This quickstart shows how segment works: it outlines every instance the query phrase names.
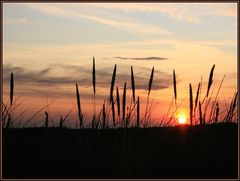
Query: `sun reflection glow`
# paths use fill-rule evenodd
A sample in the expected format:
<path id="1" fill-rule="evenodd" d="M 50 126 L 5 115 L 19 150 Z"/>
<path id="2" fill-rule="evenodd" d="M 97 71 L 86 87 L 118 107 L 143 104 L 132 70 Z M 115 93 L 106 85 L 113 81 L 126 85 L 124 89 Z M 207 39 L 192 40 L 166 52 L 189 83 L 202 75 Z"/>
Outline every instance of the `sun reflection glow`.
<path id="1" fill-rule="evenodd" d="M 186 124 L 186 117 L 184 115 L 180 115 L 182 116 L 179 116 L 178 121 L 179 124 Z"/>

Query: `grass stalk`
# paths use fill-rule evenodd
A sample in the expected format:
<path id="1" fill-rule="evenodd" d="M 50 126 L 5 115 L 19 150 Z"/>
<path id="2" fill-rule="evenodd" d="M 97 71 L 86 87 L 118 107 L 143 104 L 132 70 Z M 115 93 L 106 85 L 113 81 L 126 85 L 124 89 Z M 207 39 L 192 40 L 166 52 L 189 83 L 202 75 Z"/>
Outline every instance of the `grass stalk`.
<path id="1" fill-rule="evenodd" d="M 147 118 L 148 116 L 147 115 L 149 111 L 148 110 L 149 98 L 152 86 L 153 79 L 154 73 L 154 68 L 153 66 L 151 73 L 148 86 L 148 91 L 147 100 L 145 114 L 144 119 L 145 117 L 145 124 L 147 122 Z"/>
<path id="2" fill-rule="evenodd" d="M 102 125 L 102 129 L 105 129 L 106 125 L 106 115 L 105 104 L 105 100 L 103 106 L 102 111 L 103 121 Z"/>
<path id="3" fill-rule="evenodd" d="M 45 128 L 48 128 L 49 118 L 48 120 L 49 115 L 48 117 L 48 113 L 49 112 L 45 111 Z"/>
<path id="4" fill-rule="evenodd" d="M 219 122 L 218 121 L 219 112 L 219 108 L 218 101 L 216 105 L 216 110 L 215 123 Z"/>
<path id="5" fill-rule="evenodd" d="M 117 107 L 118 117 L 120 117 L 120 101 L 119 90 L 117 86 L 116 91 L 117 91 L 116 94 Z"/>
<path id="6" fill-rule="evenodd" d="M 139 129 L 140 125 L 140 102 L 139 97 L 138 95 L 137 104 L 137 126 Z"/>
<path id="7" fill-rule="evenodd" d="M 115 107 L 114 106 L 115 102 L 113 101 L 113 97 L 110 99 L 112 99 L 111 104 L 112 116 L 113 122 L 113 126 L 114 128 L 116 124 L 115 117 Z"/>
<path id="8" fill-rule="evenodd" d="M 92 76 L 93 90 L 94 95 L 93 99 L 94 105 L 94 111 L 92 123 L 92 128 L 96 127 L 95 126 L 96 112 L 96 104 L 95 100 L 96 94 L 96 78 L 95 63 L 95 59 L 93 56 L 93 61 Z"/>
<path id="9" fill-rule="evenodd" d="M 126 81 L 124 84 L 123 94 L 122 105 L 122 121 L 124 124 L 125 119 L 125 115 L 126 103 Z"/>
<path id="10" fill-rule="evenodd" d="M 176 79 L 175 70 L 173 70 L 173 78 L 174 92 L 175 104 L 178 104 L 176 103 L 177 99 L 177 92 L 176 83 Z"/>
<path id="11" fill-rule="evenodd" d="M 115 64 L 112 76 L 111 84 L 110 93 L 110 104 L 112 100 L 113 102 L 112 97 L 113 99 L 113 93 L 115 81 L 116 73 L 117 65 Z"/>
<path id="12" fill-rule="evenodd" d="M 199 100 L 199 117 L 200 125 L 204 124 L 203 123 L 202 112 L 201 106 L 201 102 Z"/>
<path id="13" fill-rule="evenodd" d="M 80 128 L 84 127 L 83 126 L 83 118 L 81 110 L 80 97 L 78 86 L 76 83 L 76 95 L 77 101 L 78 115 Z"/>
<path id="14" fill-rule="evenodd" d="M 14 93 L 14 79 L 13 72 L 11 72 L 10 83 L 10 104 L 12 108 L 13 97 Z"/>
<path id="15" fill-rule="evenodd" d="M 200 88 L 200 82 L 199 82 L 196 95 L 195 102 L 194 111 L 195 113 L 195 109 L 196 111 L 198 101 Z"/>
<path id="16" fill-rule="evenodd" d="M 132 91 L 133 101 L 135 104 L 135 84 L 134 77 L 133 68 L 131 65 L 131 81 Z"/>
<path id="17" fill-rule="evenodd" d="M 208 85 L 206 97 L 208 97 L 209 93 L 213 80 L 213 76 L 215 65 L 215 63 L 211 69 L 209 77 Z"/>
<path id="18" fill-rule="evenodd" d="M 193 108 L 193 100 L 192 89 L 191 82 L 189 85 L 189 94 L 190 98 L 189 96 L 190 105 L 190 109 L 189 107 L 190 111 L 190 117 L 189 115 L 190 120 L 190 124 L 192 127 L 192 122 Z"/>

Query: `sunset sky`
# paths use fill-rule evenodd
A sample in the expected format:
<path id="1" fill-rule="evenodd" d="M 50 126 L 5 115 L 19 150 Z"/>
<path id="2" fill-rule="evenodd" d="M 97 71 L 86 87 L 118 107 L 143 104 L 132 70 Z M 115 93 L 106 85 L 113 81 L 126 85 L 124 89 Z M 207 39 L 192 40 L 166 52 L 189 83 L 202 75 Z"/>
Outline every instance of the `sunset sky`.
<path id="1" fill-rule="evenodd" d="M 93 112 L 92 62 L 94 55 L 96 62 L 96 83 L 97 91 L 96 95 L 97 111 L 99 111 L 104 101 L 108 98 L 113 67 L 117 64 L 116 86 L 120 87 L 120 96 L 125 81 L 127 81 L 127 88 L 128 104 L 132 95 L 131 88 L 131 64 L 135 75 L 136 93 L 142 101 L 141 109 L 143 112 L 147 95 L 148 82 L 153 65 L 155 69 L 153 81 L 153 87 L 150 99 L 154 98 L 152 120 L 159 121 L 167 111 L 174 95 L 173 88 L 172 73 L 175 68 L 177 79 L 178 101 L 183 100 L 178 113 L 188 116 L 189 98 L 189 83 L 193 84 L 193 95 L 195 100 L 196 89 L 202 75 L 203 80 L 202 97 L 206 94 L 207 85 L 210 69 L 215 63 L 214 79 L 212 87 L 214 97 L 224 74 L 226 76 L 219 94 L 220 109 L 226 109 L 237 89 L 237 3 L 151 3 L 145 4 L 137 3 L 77 3 L 65 4 L 53 3 L 3 3 L 3 74 L 5 103 L 9 103 L 9 85 L 10 73 L 14 72 L 15 82 L 15 98 L 22 94 L 18 101 L 24 101 L 17 111 L 21 112 L 27 109 L 26 118 L 49 103 L 53 102 L 48 108 L 50 117 L 55 120 L 59 118 L 59 114 L 66 115 L 72 108 L 71 121 L 75 122 L 77 118 L 76 108 L 75 83 L 79 85 L 83 111 L 87 113 L 87 118 L 91 119 Z M 44 112 L 35 121 L 36 125 L 44 119 Z"/>

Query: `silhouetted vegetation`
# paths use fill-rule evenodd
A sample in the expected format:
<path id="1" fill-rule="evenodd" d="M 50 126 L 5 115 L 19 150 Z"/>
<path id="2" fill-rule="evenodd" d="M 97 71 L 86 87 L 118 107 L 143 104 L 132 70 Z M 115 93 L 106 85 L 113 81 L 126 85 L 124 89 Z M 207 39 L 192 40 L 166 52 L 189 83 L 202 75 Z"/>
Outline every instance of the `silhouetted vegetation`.
<path id="1" fill-rule="evenodd" d="M 45 124 L 40 128 L 25 128 L 37 115 L 46 109 L 49 104 L 42 108 L 27 120 L 23 120 L 13 116 L 13 112 L 19 105 L 14 97 L 14 78 L 12 72 L 10 78 L 10 105 L 3 103 L 2 117 L 3 137 L 3 174 L 4 178 L 78 178 L 175 178 L 237 178 L 237 116 L 238 92 L 235 93 L 227 110 L 221 109 L 217 98 L 225 76 L 223 78 L 213 101 L 213 94 L 211 90 L 215 65 L 211 68 L 206 95 L 202 99 L 202 78 L 198 85 L 194 102 L 192 83 L 189 83 L 189 113 L 190 125 L 171 127 L 177 111 L 182 102 L 177 95 L 177 83 L 175 70 L 173 70 L 173 84 L 174 94 L 167 113 L 161 119 L 158 126 L 152 127 L 151 122 L 152 103 L 150 99 L 150 95 L 154 78 L 154 66 L 152 69 L 149 80 L 147 93 L 146 110 L 141 114 L 141 107 L 140 96 L 136 94 L 136 87 L 134 77 L 133 67 L 131 65 L 131 81 L 132 95 L 129 106 L 127 102 L 127 83 L 124 82 L 122 97 L 119 93 L 119 87 L 115 87 L 117 65 L 114 66 L 110 88 L 109 97 L 103 102 L 101 110 L 97 113 L 95 100 L 96 92 L 96 75 L 95 58 L 93 57 L 92 81 L 93 87 L 93 118 L 89 126 L 85 119 L 81 105 L 81 99 L 79 87 L 76 82 L 76 99 L 78 122 L 77 129 L 67 129 L 65 122 L 72 110 L 67 113 L 65 117 L 59 114 L 59 124 L 50 126 L 49 117 L 49 112 L 45 110 Z M 172 105 L 175 99 L 175 109 L 171 112 Z M 211 102 L 213 107 L 208 109 Z"/>

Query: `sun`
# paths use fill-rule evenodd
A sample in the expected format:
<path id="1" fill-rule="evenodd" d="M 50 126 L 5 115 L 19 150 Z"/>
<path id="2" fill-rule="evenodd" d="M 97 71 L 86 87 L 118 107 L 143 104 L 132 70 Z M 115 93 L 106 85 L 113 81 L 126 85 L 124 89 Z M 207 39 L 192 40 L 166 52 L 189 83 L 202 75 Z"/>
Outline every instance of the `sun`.
<path id="1" fill-rule="evenodd" d="M 186 124 L 186 117 L 182 115 L 180 117 L 179 115 L 178 122 L 180 124 Z"/>

